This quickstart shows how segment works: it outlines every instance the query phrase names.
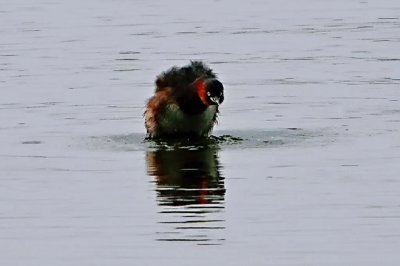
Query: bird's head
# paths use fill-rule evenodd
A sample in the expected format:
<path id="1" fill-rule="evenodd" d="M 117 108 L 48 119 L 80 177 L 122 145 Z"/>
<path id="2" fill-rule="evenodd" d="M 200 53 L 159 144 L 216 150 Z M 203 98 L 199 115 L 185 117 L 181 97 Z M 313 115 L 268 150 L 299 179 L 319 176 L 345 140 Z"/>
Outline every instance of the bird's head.
<path id="1" fill-rule="evenodd" d="M 194 83 L 194 87 L 198 95 L 201 100 L 206 106 L 213 105 L 220 105 L 224 100 L 224 88 L 222 83 L 216 79 L 212 78 L 205 79 L 201 78 L 198 78 Z"/>

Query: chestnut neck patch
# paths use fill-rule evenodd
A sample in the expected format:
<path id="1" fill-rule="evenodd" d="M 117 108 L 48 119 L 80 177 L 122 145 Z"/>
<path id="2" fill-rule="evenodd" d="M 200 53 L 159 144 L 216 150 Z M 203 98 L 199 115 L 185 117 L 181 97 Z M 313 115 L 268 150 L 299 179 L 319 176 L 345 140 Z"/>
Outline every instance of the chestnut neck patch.
<path id="1" fill-rule="evenodd" d="M 209 103 L 207 95 L 207 88 L 204 79 L 200 78 L 196 80 L 193 85 L 196 92 L 197 92 L 198 96 L 205 106 L 208 107 L 209 105 Z"/>

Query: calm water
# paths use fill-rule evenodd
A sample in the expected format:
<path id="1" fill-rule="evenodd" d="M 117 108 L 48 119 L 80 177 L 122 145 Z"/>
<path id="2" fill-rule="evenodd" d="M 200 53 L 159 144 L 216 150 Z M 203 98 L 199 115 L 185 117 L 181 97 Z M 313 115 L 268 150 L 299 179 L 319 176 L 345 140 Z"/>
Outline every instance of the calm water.
<path id="1" fill-rule="evenodd" d="M 340 265 L 399 265 L 400 229 L 400 2 L 396 0 L 340 1 L 252 1 L 244 3 L 228 1 L 128 1 L 124 0 L 52 1 L 2 0 L 0 9 L 0 265 Z M 215 135 L 224 137 L 204 143 L 156 143 L 144 141 L 143 104 L 152 93 L 154 76 L 171 66 L 187 64 L 190 59 L 203 59 L 217 72 L 226 89 L 226 99 Z"/>

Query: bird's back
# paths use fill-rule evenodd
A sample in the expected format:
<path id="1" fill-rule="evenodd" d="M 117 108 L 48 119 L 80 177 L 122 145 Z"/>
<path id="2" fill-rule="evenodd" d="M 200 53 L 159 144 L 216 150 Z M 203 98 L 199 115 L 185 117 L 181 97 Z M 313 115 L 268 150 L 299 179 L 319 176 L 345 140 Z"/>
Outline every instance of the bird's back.
<path id="1" fill-rule="evenodd" d="M 216 78 L 216 74 L 209 68 L 200 61 L 191 61 L 190 65 L 185 66 L 180 68 L 178 67 L 173 67 L 164 72 L 157 76 L 156 81 L 156 92 L 165 88 L 169 87 L 175 90 L 180 90 L 188 88 L 195 80 L 201 77 L 204 78 Z"/>

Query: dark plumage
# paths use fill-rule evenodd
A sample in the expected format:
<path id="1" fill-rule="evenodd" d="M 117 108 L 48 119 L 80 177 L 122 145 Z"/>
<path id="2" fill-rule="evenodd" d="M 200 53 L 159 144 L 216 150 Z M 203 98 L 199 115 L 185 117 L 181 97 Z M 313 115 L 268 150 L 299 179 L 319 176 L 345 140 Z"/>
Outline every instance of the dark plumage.
<path id="1" fill-rule="evenodd" d="M 159 137 L 200 137 L 209 135 L 216 121 L 219 104 L 223 102 L 224 98 L 223 91 L 224 89 L 222 83 L 218 81 L 215 73 L 203 63 L 199 61 L 193 61 L 188 65 L 180 68 L 175 66 L 157 76 L 155 83 L 156 84 L 155 95 L 148 100 L 144 114 L 146 127 L 148 136 L 152 138 Z"/>
<path id="2" fill-rule="evenodd" d="M 182 89 L 182 87 L 187 86 L 193 82 L 199 77 L 208 78 L 213 78 L 213 79 L 217 78 L 215 73 L 202 62 L 200 61 L 190 61 L 192 62 L 188 65 L 180 68 L 175 66 L 165 71 L 158 75 L 155 82 L 156 86 L 156 91 L 166 87 L 172 87 L 176 89 Z"/>

